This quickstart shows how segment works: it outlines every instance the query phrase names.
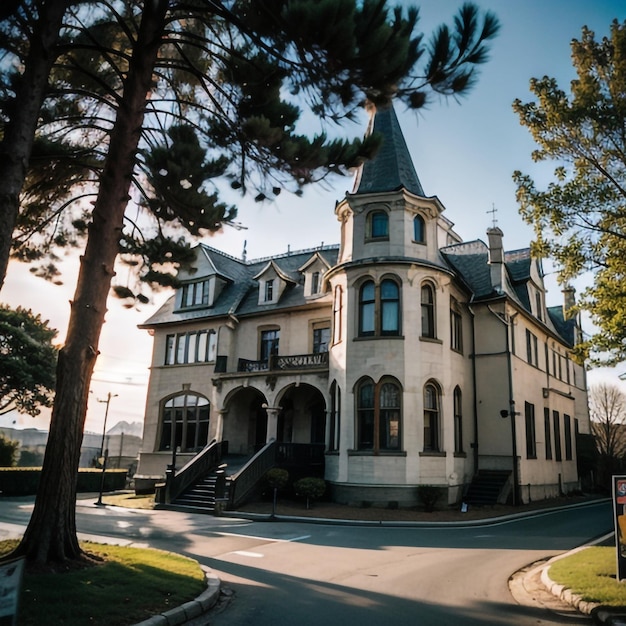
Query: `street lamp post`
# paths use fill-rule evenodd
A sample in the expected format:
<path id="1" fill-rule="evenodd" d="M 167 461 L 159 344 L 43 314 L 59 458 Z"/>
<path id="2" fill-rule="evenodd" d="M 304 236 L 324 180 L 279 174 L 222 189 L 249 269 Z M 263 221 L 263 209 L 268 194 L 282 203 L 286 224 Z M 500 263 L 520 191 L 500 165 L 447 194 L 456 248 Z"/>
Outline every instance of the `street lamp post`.
<path id="1" fill-rule="evenodd" d="M 99 458 L 102 459 L 102 471 L 100 485 L 99 496 L 96 505 L 102 505 L 102 499 L 108 455 L 108 448 L 105 450 L 104 446 L 105 442 L 109 406 L 112 398 L 117 397 L 118 394 L 113 394 L 109 392 L 106 399 L 102 400 L 98 399 L 98 402 L 105 403 L 106 405 L 104 419 L 103 430 Z"/>

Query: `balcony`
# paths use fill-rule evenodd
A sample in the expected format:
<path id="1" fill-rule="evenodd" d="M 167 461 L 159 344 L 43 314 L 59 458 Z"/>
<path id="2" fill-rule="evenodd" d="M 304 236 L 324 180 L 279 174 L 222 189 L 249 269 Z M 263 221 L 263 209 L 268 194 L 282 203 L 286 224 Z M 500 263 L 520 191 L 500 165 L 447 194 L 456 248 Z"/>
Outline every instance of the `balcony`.
<path id="1" fill-rule="evenodd" d="M 237 372 L 272 372 L 277 373 L 282 371 L 305 370 L 324 370 L 328 368 L 328 352 L 320 352 L 311 354 L 286 356 L 278 355 L 272 355 L 269 360 L 254 361 L 242 358 L 238 359 Z"/>

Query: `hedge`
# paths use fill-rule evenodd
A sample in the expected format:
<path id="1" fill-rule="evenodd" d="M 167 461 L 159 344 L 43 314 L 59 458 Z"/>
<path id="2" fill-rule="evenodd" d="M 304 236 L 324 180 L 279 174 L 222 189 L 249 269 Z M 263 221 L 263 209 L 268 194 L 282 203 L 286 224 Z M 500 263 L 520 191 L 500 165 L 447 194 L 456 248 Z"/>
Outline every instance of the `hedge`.
<path id="1" fill-rule="evenodd" d="M 15 496 L 36 495 L 42 468 L 32 468 L 12 467 L 10 468 L 0 468 L 0 494 L 4 496 Z M 80 468 L 78 472 L 77 492 L 81 493 L 88 492 L 99 492 L 102 478 L 102 469 Z M 111 469 L 106 471 L 103 491 L 106 492 L 124 489 L 126 485 L 127 470 L 121 469 Z"/>

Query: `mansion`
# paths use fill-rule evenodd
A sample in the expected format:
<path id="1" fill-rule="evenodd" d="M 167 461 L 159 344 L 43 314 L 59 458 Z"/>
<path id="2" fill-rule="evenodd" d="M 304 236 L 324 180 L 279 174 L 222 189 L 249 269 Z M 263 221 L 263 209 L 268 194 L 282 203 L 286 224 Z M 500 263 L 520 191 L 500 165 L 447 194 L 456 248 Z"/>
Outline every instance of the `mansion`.
<path id="1" fill-rule="evenodd" d="M 322 452 L 323 472 L 330 497 L 339 503 L 410 507 L 418 501 L 419 485 L 439 486 L 450 504 L 462 502 L 471 483 L 481 472 L 492 471 L 508 475 L 508 494 L 524 502 L 556 496 L 579 488 L 575 437 L 590 432 L 585 370 L 570 354 L 581 334 L 577 319 L 567 314 L 574 303 L 574 290 L 565 290 L 562 305 L 547 307 L 541 262 L 527 249 L 505 251 L 502 231 L 495 226 L 487 230 L 486 240 L 461 241 L 438 198 L 424 194 L 393 107 L 374 112 L 369 130 L 383 137 L 378 155 L 359 169 L 352 192 L 335 205 L 340 243 L 258 260 L 237 259 L 201 243 L 195 249 L 195 264 L 179 271 L 180 288 L 140 327 L 151 331 L 154 343 L 138 477 L 162 480 L 172 458 L 182 467 L 213 441 L 228 442 L 228 454 L 249 457 L 269 442 L 316 445 Z"/>

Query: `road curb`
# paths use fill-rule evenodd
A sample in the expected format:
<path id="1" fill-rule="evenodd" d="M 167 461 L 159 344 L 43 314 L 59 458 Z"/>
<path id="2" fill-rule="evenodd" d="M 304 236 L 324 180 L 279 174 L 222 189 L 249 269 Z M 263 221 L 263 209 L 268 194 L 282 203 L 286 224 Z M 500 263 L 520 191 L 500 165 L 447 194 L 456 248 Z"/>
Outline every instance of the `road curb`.
<path id="1" fill-rule="evenodd" d="M 374 527 L 465 527 L 494 525 L 521 518 L 539 516 L 566 509 L 574 509 L 595 505 L 608 499 L 603 498 L 590 501 L 576 503 L 542 509 L 536 509 L 529 511 L 522 511 L 489 518 L 467 520 L 443 521 L 404 521 L 382 520 L 359 520 L 335 518 L 326 518 L 260 513 L 254 513 L 242 511 L 223 511 L 219 517 L 238 518 L 261 522 L 291 522 L 334 525 L 344 525 Z"/>
<path id="2" fill-rule="evenodd" d="M 217 603 L 220 594 L 221 582 L 219 578 L 208 568 L 201 566 L 205 573 L 205 577 L 207 588 L 196 598 L 179 606 L 159 614 L 154 615 L 146 620 L 135 624 L 135 626 L 179 626 L 201 615 L 211 609 Z"/>

